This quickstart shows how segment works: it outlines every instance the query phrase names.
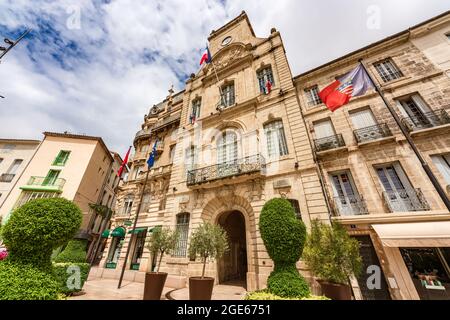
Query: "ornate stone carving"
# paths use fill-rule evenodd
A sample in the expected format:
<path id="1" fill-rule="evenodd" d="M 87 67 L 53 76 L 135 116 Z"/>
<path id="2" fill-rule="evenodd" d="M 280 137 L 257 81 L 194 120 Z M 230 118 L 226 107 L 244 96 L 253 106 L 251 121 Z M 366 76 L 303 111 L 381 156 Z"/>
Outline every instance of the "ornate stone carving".
<path id="1" fill-rule="evenodd" d="M 244 47 L 240 46 L 232 46 L 226 51 L 222 53 L 218 56 L 214 58 L 214 63 L 217 69 L 222 69 L 233 63 L 233 62 L 242 58 L 246 55 L 246 50 Z"/>

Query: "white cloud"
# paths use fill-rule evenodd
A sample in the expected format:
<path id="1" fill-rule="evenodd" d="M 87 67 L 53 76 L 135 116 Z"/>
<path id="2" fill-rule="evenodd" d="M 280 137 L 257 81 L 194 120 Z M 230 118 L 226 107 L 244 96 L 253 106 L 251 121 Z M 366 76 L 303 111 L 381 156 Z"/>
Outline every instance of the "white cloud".
<path id="1" fill-rule="evenodd" d="M 15 36 L 27 26 L 33 28 L 33 34 L 10 52 L 0 66 L 0 92 L 7 99 L 0 99 L 0 137 L 40 138 L 43 130 L 66 131 L 102 136 L 110 148 L 123 153 L 132 140 L 150 106 L 165 98 L 168 89 L 172 83 L 179 89 L 183 88 L 182 77 L 197 71 L 199 55 L 211 30 L 216 29 L 244 10 L 248 13 L 257 35 L 263 37 L 268 35 L 271 27 L 276 27 L 282 34 L 293 73 L 297 74 L 450 9 L 450 4 L 436 0 L 421 1 L 417 0 L 379 1 L 358 0 L 338 1 L 253 0 L 241 1 L 192 0 L 188 1 L 174 0 L 161 1 L 131 0 L 102 1 L 98 0 L 65 1 L 45 1 L 7 0 L 0 3 L 0 36 Z M 367 7 L 374 3 L 381 9 L 381 28 L 377 30 L 366 29 Z M 75 4 L 80 7 L 80 29 L 68 28 L 66 23 L 77 12 L 69 9 Z"/>

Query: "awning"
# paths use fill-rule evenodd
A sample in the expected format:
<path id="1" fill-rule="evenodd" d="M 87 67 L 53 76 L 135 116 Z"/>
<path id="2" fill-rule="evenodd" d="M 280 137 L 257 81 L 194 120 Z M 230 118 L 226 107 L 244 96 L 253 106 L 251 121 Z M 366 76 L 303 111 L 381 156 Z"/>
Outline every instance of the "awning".
<path id="1" fill-rule="evenodd" d="M 112 231 L 111 236 L 114 237 L 124 238 L 126 233 L 126 231 L 124 227 L 118 227 Z"/>
<path id="2" fill-rule="evenodd" d="M 134 230 L 132 229 L 127 233 L 129 234 L 136 234 L 146 231 L 147 229 L 146 227 L 143 227 L 139 228 L 135 228 Z"/>
<path id="3" fill-rule="evenodd" d="M 102 238 L 108 238 L 110 234 L 110 230 L 108 229 L 106 229 L 106 231 L 105 229 L 101 235 Z"/>
<path id="4" fill-rule="evenodd" d="M 151 233 L 158 228 L 161 228 L 163 226 L 159 225 L 154 227 L 150 229 L 149 228 L 149 233 Z"/>
<path id="5" fill-rule="evenodd" d="M 450 247 L 450 221 L 439 221 L 437 222 L 398 223 L 392 224 L 376 224 L 372 225 L 382 242 L 384 246 L 393 247 L 408 247 L 412 248 L 417 247 Z"/>

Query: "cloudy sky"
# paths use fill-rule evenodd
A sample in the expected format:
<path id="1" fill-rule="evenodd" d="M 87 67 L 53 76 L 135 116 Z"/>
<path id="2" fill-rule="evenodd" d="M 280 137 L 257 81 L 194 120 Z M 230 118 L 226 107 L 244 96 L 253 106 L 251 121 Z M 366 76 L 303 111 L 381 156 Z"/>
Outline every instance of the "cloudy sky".
<path id="1" fill-rule="evenodd" d="M 282 34 L 293 73 L 298 74 L 387 36 L 407 28 L 450 9 L 450 1 L 438 0 L 340 0 L 244 0 L 81 0 L 77 1 L 21 0 L 0 0 L 0 37 L 16 38 L 27 28 L 32 28 L 32 33 L 2 59 L 0 66 L 0 95 L 7 97 L 0 100 L 0 138 L 41 138 L 43 131 L 61 131 L 101 136 L 112 150 L 125 153 L 150 106 L 165 98 L 171 84 L 180 90 L 189 74 L 197 71 L 200 54 L 212 29 L 216 29 L 246 9 L 258 37 L 269 36 L 271 27 L 276 27 Z"/>

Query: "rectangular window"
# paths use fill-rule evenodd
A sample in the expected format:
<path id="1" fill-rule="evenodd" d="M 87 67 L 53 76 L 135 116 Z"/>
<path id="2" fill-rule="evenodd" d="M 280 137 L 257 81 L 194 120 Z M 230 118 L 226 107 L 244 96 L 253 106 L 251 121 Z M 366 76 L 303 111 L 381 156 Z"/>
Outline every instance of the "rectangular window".
<path id="1" fill-rule="evenodd" d="M 70 151 L 61 150 L 56 158 L 53 163 L 54 166 L 64 166 L 66 163 L 69 157 L 70 153 Z"/>
<path id="2" fill-rule="evenodd" d="M 268 156 L 270 157 L 279 156 L 283 156 L 288 154 L 288 149 L 282 121 L 278 120 L 265 125 L 264 128 L 267 140 Z"/>
<path id="3" fill-rule="evenodd" d="M 23 191 L 20 196 L 19 199 L 15 205 L 15 208 L 19 207 L 30 201 L 35 199 L 54 198 L 59 197 L 60 194 L 56 192 L 35 191 L 34 191 Z"/>
<path id="4" fill-rule="evenodd" d="M 138 179 L 138 178 L 140 174 L 143 170 L 143 166 L 137 166 L 136 168 L 135 166 L 134 173 L 133 179 L 135 180 Z"/>
<path id="5" fill-rule="evenodd" d="M 450 33 L 447 33 L 446 36 L 449 41 L 450 39 Z"/>
<path id="6" fill-rule="evenodd" d="M 431 156 L 433 162 L 443 177 L 446 184 L 450 186 L 450 154 L 447 154 L 443 155 L 437 155 Z"/>
<path id="7" fill-rule="evenodd" d="M 3 158 L 0 158 L 0 165 L 3 161 Z"/>
<path id="8" fill-rule="evenodd" d="M 350 115 L 353 125 L 355 129 L 359 129 L 371 127 L 376 125 L 377 124 L 373 114 L 370 108 L 365 109 L 350 113 Z"/>
<path id="9" fill-rule="evenodd" d="M 145 246 L 145 242 L 147 234 L 147 231 L 142 231 L 144 232 L 140 232 L 135 235 L 136 238 L 131 262 L 131 269 L 135 269 L 140 264 L 143 254 Z"/>
<path id="10" fill-rule="evenodd" d="M 374 64 L 374 65 L 381 78 L 384 82 L 388 82 L 402 77 L 403 76 L 399 69 L 396 67 L 391 59 L 387 59 L 385 60 Z"/>
<path id="11" fill-rule="evenodd" d="M 6 173 L 11 175 L 15 175 L 17 172 L 19 168 L 23 161 L 22 159 L 15 159 L 11 166 L 9 168 Z"/>
<path id="12" fill-rule="evenodd" d="M 125 216 L 129 216 L 131 213 L 132 208 L 133 204 L 133 198 L 132 196 L 128 196 L 125 200 L 123 208 L 123 215 Z"/>
<path id="13" fill-rule="evenodd" d="M 397 100 L 401 107 L 399 108 L 402 113 L 407 119 L 407 125 L 415 129 L 419 129 L 431 127 L 435 125 L 439 125 L 439 118 L 434 116 L 428 106 L 422 98 L 418 94 L 414 94 L 406 98 L 401 99 Z"/>
<path id="14" fill-rule="evenodd" d="M 234 83 L 227 85 L 222 88 L 222 95 L 223 93 L 222 102 L 222 106 L 226 108 L 234 105 L 235 103 L 235 88 Z"/>
<path id="15" fill-rule="evenodd" d="M 201 99 L 197 99 L 192 102 L 192 108 L 189 120 L 190 124 L 194 124 L 200 117 L 201 105 Z"/>
<path id="16" fill-rule="evenodd" d="M 170 161 L 172 162 L 174 161 L 175 153 L 175 149 L 176 145 L 172 145 L 170 148 Z"/>
<path id="17" fill-rule="evenodd" d="M 140 209 L 140 213 L 147 212 L 150 207 L 151 201 L 151 194 L 149 193 L 145 193 L 143 197 L 142 202 Z"/>
<path id="18" fill-rule="evenodd" d="M 178 233 L 178 237 L 176 246 L 174 252 L 174 257 L 186 257 L 187 251 L 188 236 L 189 230 L 190 214 L 188 213 L 182 213 L 177 215 L 176 230 Z"/>
<path id="19" fill-rule="evenodd" d="M 319 90 L 317 85 L 313 86 L 304 90 L 307 98 L 307 102 L 309 107 L 321 104 L 322 102 L 319 96 Z"/>
<path id="20" fill-rule="evenodd" d="M 301 212 L 300 210 L 299 201 L 295 199 L 287 199 L 291 204 L 293 208 L 296 215 L 297 219 L 302 220 Z"/>
<path id="21" fill-rule="evenodd" d="M 51 186 L 55 185 L 56 181 L 57 180 L 60 173 L 60 170 L 49 170 L 49 171 L 43 182 L 43 185 L 46 186 Z"/>
<path id="22" fill-rule="evenodd" d="M 259 83 L 260 92 L 265 94 L 269 94 L 271 89 L 275 84 L 271 67 L 267 67 L 257 72 L 258 83 Z"/>
<path id="23" fill-rule="evenodd" d="M 335 135 L 335 131 L 332 123 L 331 120 L 327 119 L 328 120 L 323 120 L 315 123 L 313 124 L 315 133 L 316 139 L 319 139 L 333 136 Z"/>

